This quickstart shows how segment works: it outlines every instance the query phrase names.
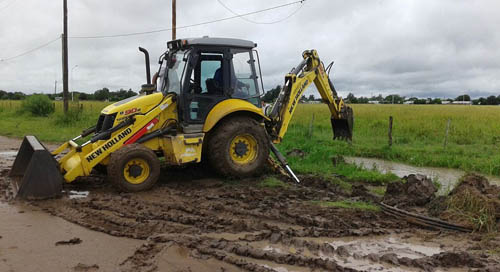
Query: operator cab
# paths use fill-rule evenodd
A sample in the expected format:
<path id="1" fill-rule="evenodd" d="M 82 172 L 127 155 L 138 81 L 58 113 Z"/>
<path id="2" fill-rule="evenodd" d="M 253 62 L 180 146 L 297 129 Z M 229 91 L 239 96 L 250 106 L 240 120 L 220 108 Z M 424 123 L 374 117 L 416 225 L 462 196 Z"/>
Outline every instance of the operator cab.
<path id="1" fill-rule="evenodd" d="M 256 44 L 250 41 L 237 39 L 203 37 L 194 39 L 176 40 L 168 42 L 168 50 L 160 59 L 160 66 L 157 89 L 165 94 L 176 93 L 179 97 L 178 102 L 179 118 L 185 132 L 200 132 L 210 110 L 221 101 L 233 98 L 245 100 L 260 108 L 261 104 L 260 96 L 263 89 L 258 54 L 255 48 Z"/>

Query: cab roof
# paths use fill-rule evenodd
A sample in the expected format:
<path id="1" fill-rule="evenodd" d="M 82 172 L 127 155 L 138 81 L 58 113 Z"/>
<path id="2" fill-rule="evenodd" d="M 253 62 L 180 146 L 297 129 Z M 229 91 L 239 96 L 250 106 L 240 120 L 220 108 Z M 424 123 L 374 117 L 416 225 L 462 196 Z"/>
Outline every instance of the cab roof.
<path id="1" fill-rule="evenodd" d="M 186 46 L 195 45 L 218 46 L 236 47 L 241 48 L 247 48 L 251 49 L 256 47 L 258 45 L 257 44 L 251 41 L 248 40 L 229 38 L 213 37 L 203 36 L 205 37 L 197 38 L 190 38 L 186 39 Z"/>

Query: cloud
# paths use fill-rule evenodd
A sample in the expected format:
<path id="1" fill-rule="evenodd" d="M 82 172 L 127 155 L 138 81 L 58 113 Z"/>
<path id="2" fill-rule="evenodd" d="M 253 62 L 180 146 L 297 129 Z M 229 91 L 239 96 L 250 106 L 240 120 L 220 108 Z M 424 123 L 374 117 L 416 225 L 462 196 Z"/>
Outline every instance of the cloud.
<path id="1" fill-rule="evenodd" d="M 283 83 L 284 75 L 300 62 L 302 50 L 316 48 L 325 64 L 335 60 L 331 75 L 338 91 L 344 96 L 349 92 L 360 95 L 399 93 L 406 96 L 437 97 L 454 97 L 465 92 L 475 96 L 500 95 L 500 33 L 496 30 L 500 22 L 500 2 L 492 0 L 455 1 L 411 0 L 347 1 L 308 0 L 295 15 L 277 24 L 254 24 L 241 19 L 237 19 L 177 30 L 177 37 L 218 36 L 248 39 L 257 42 L 266 90 Z M 112 89 L 129 88 L 136 90 L 145 81 L 143 57 L 137 50 L 138 46 L 147 47 L 151 53 L 152 63 L 166 50 L 166 41 L 170 39 L 170 31 L 152 34 L 108 39 L 70 39 L 70 69 L 78 64 L 71 75 L 73 89 L 81 91 L 92 92 L 103 87 Z M 137 32 L 171 27 L 171 2 L 158 0 L 144 1 L 122 0 L 69 1 L 69 36 L 104 35 Z M 27 0 L 18 2 L 0 12 L 0 58 L 12 56 L 40 45 L 58 36 L 62 31 L 62 1 L 47 1 Z M 12 91 L 39 92 L 52 92 L 56 79 L 61 90 L 61 64 L 60 41 L 24 57 L 7 62 L 0 62 L 0 89 Z M 177 3 L 177 25 L 181 26 L 233 16 L 215 0 L 202 1 L 184 0 Z M 290 2 L 286 0 L 258 0 L 252 1 L 220 0 L 237 13 L 244 13 Z M 298 6 L 291 6 L 278 10 L 249 16 L 248 19 L 260 22 L 270 22 L 284 18 L 296 10 Z M 316 93 L 313 87 L 306 94 Z"/>

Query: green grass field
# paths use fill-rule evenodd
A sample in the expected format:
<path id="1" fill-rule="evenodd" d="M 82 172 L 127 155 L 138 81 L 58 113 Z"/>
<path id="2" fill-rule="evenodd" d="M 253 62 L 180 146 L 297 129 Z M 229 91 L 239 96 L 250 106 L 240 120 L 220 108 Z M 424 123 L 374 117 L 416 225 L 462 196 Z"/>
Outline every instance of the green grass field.
<path id="1" fill-rule="evenodd" d="M 333 167 L 331 159 L 334 155 L 344 155 L 374 157 L 407 163 L 419 166 L 433 166 L 455 168 L 500 176 L 500 106 L 408 105 L 353 105 L 355 120 L 353 143 L 332 140 L 332 132 L 329 119 L 329 113 L 326 105 L 299 104 L 283 143 L 278 146 L 285 153 L 295 148 L 305 151 L 307 155 L 303 158 L 289 157 L 290 165 L 299 172 L 304 173 L 329 174 L 334 173 L 346 176 L 351 180 L 366 179 L 384 183 L 392 178 L 374 171 L 357 171 L 355 166 L 342 164 Z M 62 102 L 56 102 L 56 112 L 48 117 L 34 117 L 20 111 L 20 101 L 0 101 L 0 135 L 21 137 L 27 134 L 36 134 L 41 141 L 54 142 L 62 142 L 79 134 L 82 130 L 95 124 L 100 110 L 110 103 L 104 102 L 86 101 L 71 105 L 72 108 L 84 107 L 78 121 L 66 121 L 62 115 Z M 394 116 L 393 135 L 393 147 L 388 147 L 388 116 Z M 447 147 L 443 146 L 448 119 L 451 120 Z M 312 136 L 308 135 L 309 126 L 313 113 L 315 117 L 314 127 Z"/>
<path id="2" fill-rule="evenodd" d="M 72 120 L 66 120 L 62 114 L 63 106 L 61 101 L 54 102 L 56 112 L 48 117 L 35 117 L 21 111 L 21 101 L 10 101 L 0 100 L 0 135 L 15 137 L 22 137 L 29 134 L 36 135 L 41 141 L 56 142 L 61 142 L 66 141 L 80 134 L 82 130 L 96 124 L 100 111 L 111 102 L 87 101 L 70 103 L 70 109 L 73 113 L 78 111 L 81 107 L 82 110 L 76 121 Z"/>
<path id="3" fill-rule="evenodd" d="M 329 113 L 325 105 L 315 105 L 301 104 L 297 109 L 294 119 L 280 148 L 285 151 L 298 148 L 310 153 L 303 161 L 290 157 L 291 164 L 302 171 L 307 171 L 308 165 L 314 165 L 316 171 L 323 171 L 324 167 L 331 165 L 330 157 L 337 154 L 344 155 L 380 158 L 407 163 L 418 166 L 431 166 L 457 168 L 467 171 L 473 171 L 500 176 L 500 106 L 466 106 L 444 105 L 353 105 L 355 117 L 354 134 L 352 146 L 346 142 L 332 141 L 332 133 L 329 118 Z M 388 147 L 388 130 L 389 116 L 393 116 L 393 147 Z M 449 119 L 451 120 L 447 147 L 443 147 L 447 123 Z M 315 117 L 313 136 L 308 138 L 309 124 L 314 113 Z"/>

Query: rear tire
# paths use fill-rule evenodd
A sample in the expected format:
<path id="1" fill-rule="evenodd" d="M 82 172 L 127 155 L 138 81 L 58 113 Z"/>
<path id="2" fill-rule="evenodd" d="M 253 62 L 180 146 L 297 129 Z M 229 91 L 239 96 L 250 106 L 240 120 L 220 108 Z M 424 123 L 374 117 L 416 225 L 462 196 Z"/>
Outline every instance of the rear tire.
<path id="1" fill-rule="evenodd" d="M 128 192 L 135 192 L 147 190 L 151 188 L 158 181 L 160 173 L 160 163 L 155 153 L 145 146 L 138 144 L 130 144 L 122 147 L 118 150 L 111 154 L 107 170 L 109 179 L 118 190 Z"/>
<path id="2" fill-rule="evenodd" d="M 238 116 L 223 121 L 212 133 L 209 138 L 207 150 L 209 160 L 213 168 L 223 176 L 230 177 L 244 178 L 260 174 L 263 170 L 269 156 L 269 146 L 267 136 L 264 128 L 253 118 Z"/>

